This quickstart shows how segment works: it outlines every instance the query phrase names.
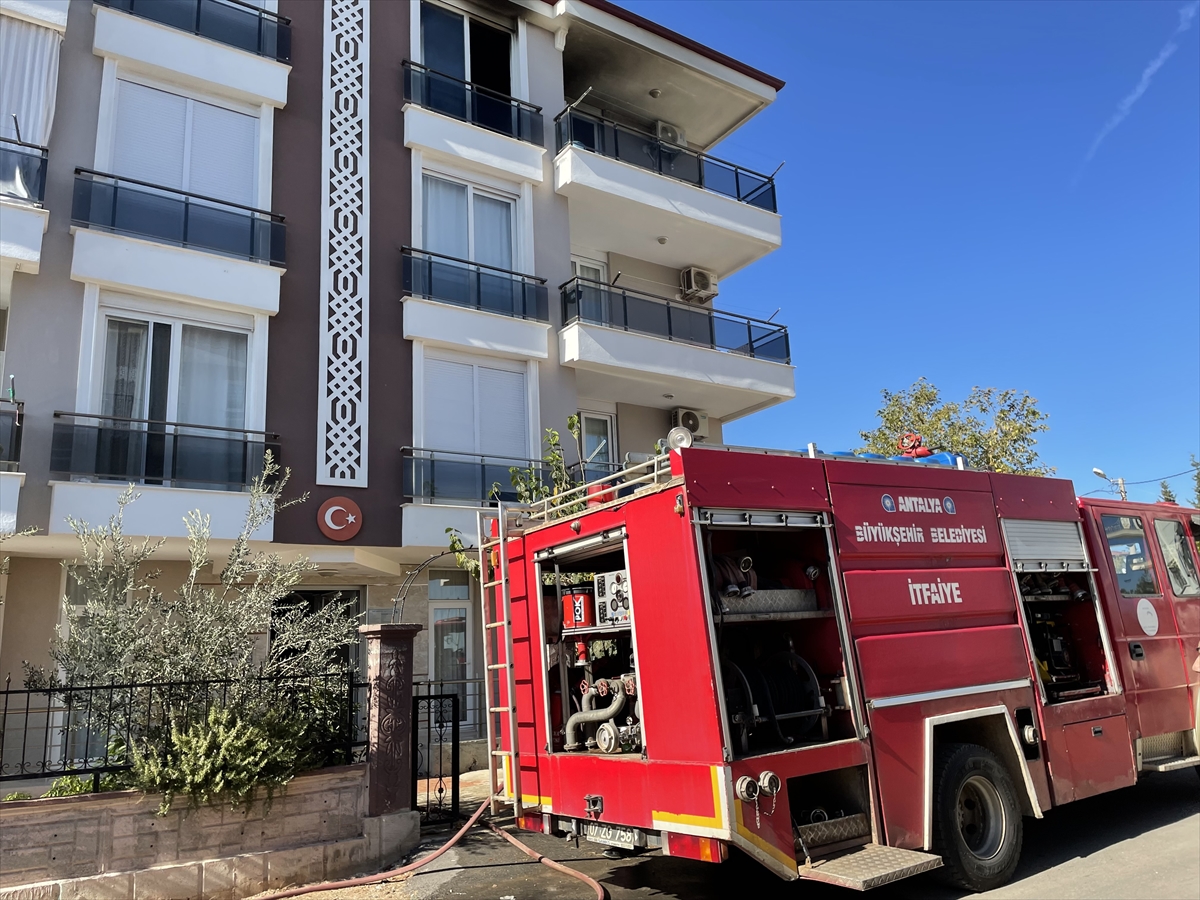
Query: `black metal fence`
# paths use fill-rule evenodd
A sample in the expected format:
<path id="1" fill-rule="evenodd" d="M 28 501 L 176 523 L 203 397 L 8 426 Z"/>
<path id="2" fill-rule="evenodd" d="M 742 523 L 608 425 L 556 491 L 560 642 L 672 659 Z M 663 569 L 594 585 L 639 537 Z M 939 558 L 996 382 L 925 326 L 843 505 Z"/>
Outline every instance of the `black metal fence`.
<path id="1" fill-rule="evenodd" d="M 48 153 L 47 148 L 14 139 L 0 137 L 0 196 L 25 201 L 30 204 L 41 205 L 44 199 Z"/>
<path id="2" fill-rule="evenodd" d="M 102 776 L 133 768 L 133 748 L 138 741 L 160 737 L 174 727 L 184 729 L 206 718 L 211 709 L 246 702 L 247 695 L 277 711 L 310 711 L 319 704 L 326 724 L 313 738 L 312 750 L 317 767 L 358 762 L 366 759 L 369 686 L 350 669 L 313 676 L 261 679 L 241 683 L 228 680 L 92 684 L 39 689 L 12 689 L 8 678 L 0 695 L 0 782 L 52 778 L 67 775 L 92 777 L 93 790 L 99 790 Z"/>
<path id="3" fill-rule="evenodd" d="M 544 126 L 540 107 L 405 60 L 402 64 L 403 74 L 404 99 L 420 106 L 538 146 L 542 146 Z"/>
<path id="4" fill-rule="evenodd" d="M 491 456 L 421 448 L 402 447 L 402 487 L 405 498 L 432 500 L 468 501 L 481 504 L 490 504 L 496 501 L 515 502 L 518 498 L 512 483 L 511 469 L 516 468 L 526 475 L 531 472 L 535 481 L 548 488 L 552 484 L 549 466 L 540 460 Z"/>
<path id="5" fill-rule="evenodd" d="M 413 685 L 412 760 L 413 808 L 419 810 L 424 821 L 456 817 L 459 813 L 460 779 L 463 767 L 462 741 L 486 737 L 483 678 L 416 681 Z"/>
<path id="6" fill-rule="evenodd" d="M 402 286 L 406 295 L 434 300 L 497 314 L 546 322 L 549 318 L 548 293 L 544 279 L 470 261 L 407 247 L 402 247 Z"/>
<path id="7" fill-rule="evenodd" d="M 262 56 L 285 62 L 290 61 L 291 43 L 291 20 L 241 0 L 95 0 L 100 4 L 166 25 Z"/>

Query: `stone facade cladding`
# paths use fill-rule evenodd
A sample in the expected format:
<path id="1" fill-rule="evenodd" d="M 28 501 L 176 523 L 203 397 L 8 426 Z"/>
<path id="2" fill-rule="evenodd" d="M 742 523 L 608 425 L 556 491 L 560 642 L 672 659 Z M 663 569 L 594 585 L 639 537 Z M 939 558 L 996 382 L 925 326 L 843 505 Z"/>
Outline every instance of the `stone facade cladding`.
<path id="1" fill-rule="evenodd" d="M 340 877 L 389 862 L 417 842 L 416 813 L 366 818 L 366 767 L 358 764 L 297 776 L 268 808 L 260 800 L 246 813 L 220 806 L 189 810 L 185 799 L 178 799 L 166 816 L 157 817 L 158 797 L 131 792 L 0 803 L 0 900 L 32 897 L 59 900 L 77 896 L 216 898 L 244 897 L 267 888 Z"/>

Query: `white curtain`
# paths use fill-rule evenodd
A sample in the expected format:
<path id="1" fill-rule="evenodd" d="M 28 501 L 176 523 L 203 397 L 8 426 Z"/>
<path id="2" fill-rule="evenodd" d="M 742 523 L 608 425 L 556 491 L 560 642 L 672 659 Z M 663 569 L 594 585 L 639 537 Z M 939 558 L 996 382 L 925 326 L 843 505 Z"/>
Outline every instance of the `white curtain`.
<path id="1" fill-rule="evenodd" d="M 238 429 L 245 428 L 247 360 L 247 334 L 186 325 L 182 328 L 177 411 L 177 420 L 183 423 L 216 426 Z"/>
<path id="2" fill-rule="evenodd" d="M 423 249 L 429 252 L 465 259 L 469 257 L 467 194 L 467 186 L 426 175 L 423 178 Z"/>
<path id="3" fill-rule="evenodd" d="M 44 146 L 48 144 L 55 111 L 61 34 L 56 30 L 32 24 L 7 15 L 0 15 L 0 137 L 17 138 L 12 116 L 18 116 L 22 141 Z"/>
<path id="4" fill-rule="evenodd" d="M 126 418 L 144 418 L 144 398 L 146 354 L 148 327 L 146 323 L 109 319 L 107 328 L 102 407 L 102 415 Z"/>
<path id="5" fill-rule="evenodd" d="M 475 249 L 473 261 L 507 270 L 512 270 L 512 228 L 511 217 L 512 203 L 478 194 L 474 198 L 474 213 Z"/>

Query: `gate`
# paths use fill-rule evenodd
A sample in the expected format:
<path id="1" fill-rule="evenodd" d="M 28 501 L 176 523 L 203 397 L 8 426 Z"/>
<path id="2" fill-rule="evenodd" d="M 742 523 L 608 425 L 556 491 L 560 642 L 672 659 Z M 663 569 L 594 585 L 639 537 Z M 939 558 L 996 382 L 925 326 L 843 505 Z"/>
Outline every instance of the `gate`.
<path id="1" fill-rule="evenodd" d="M 414 695 L 412 715 L 412 787 L 413 809 L 419 811 L 422 823 L 454 818 L 459 815 L 460 731 L 459 693 Z"/>

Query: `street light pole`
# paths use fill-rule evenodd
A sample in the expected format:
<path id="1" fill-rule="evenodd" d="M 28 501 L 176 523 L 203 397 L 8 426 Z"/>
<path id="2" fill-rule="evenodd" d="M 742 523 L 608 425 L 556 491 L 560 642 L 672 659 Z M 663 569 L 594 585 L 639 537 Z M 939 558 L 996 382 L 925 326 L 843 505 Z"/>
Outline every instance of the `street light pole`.
<path id="1" fill-rule="evenodd" d="M 1098 468 L 1093 468 L 1093 473 L 1098 477 L 1106 481 L 1110 484 L 1116 486 L 1122 501 L 1127 501 L 1127 496 L 1126 483 L 1124 478 L 1118 478 L 1114 479 L 1109 477 L 1104 471 Z"/>

